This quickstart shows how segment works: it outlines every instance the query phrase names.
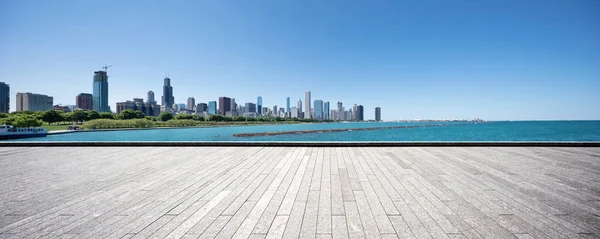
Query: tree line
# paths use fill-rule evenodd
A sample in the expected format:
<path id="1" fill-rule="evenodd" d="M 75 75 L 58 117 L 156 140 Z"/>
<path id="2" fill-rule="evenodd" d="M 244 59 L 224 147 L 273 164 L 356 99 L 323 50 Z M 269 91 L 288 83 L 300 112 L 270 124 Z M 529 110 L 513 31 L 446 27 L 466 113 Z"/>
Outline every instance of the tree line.
<path id="1" fill-rule="evenodd" d="M 185 120 L 219 122 L 283 122 L 287 121 L 300 122 L 331 122 L 331 120 L 321 120 L 293 118 L 271 117 L 254 117 L 211 115 L 207 117 L 191 114 L 182 114 L 174 115 L 168 112 L 163 112 L 157 117 L 151 116 L 147 116 L 142 112 L 128 109 L 120 112 L 119 114 L 114 114 L 110 112 L 98 112 L 91 110 L 86 111 L 80 110 L 76 110 L 72 112 L 63 112 L 59 110 L 49 110 L 40 112 L 26 111 L 6 113 L 0 113 L 0 124 L 12 125 L 16 127 L 37 127 L 41 126 L 45 123 L 50 124 L 55 124 L 67 122 L 72 124 L 81 123 L 98 119 L 113 120 L 120 120 L 143 119 L 155 122 L 167 122 L 171 120 Z"/>

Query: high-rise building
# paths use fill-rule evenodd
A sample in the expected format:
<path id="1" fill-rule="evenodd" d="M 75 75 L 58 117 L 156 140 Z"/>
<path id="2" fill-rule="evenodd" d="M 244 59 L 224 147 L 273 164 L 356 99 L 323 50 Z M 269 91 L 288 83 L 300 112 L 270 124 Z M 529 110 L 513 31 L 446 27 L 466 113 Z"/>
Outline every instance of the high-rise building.
<path id="1" fill-rule="evenodd" d="M 330 117 L 330 102 L 325 102 L 324 105 L 324 117 L 322 117 L 326 120 L 332 119 Z"/>
<path id="2" fill-rule="evenodd" d="M 245 103 L 244 112 L 245 113 L 256 113 L 256 111 L 257 105 L 253 103 L 248 102 L 250 103 Z"/>
<path id="3" fill-rule="evenodd" d="M 355 120 L 358 121 L 364 121 L 364 107 L 362 105 L 358 105 L 356 108 L 356 113 L 355 111 L 356 116 Z"/>
<path id="4" fill-rule="evenodd" d="M 226 112 L 231 111 L 231 99 L 227 97 L 219 97 L 218 114 L 225 115 L 226 115 Z"/>
<path id="5" fill-rule="evenodd" d="M 208 110 L 208 105 L 205 103 L 199 103 L 196 105 L 195 112 L 199 114 L 200 113 L 207 112 Z"/>
<path id="6" fill-rule="evenodd" d="M 290 97 L 287 97 L 286 100 L 286 113 L 290 114 L 289 113 L 291 108 L 290 107 Z"/>
<path id="7" fill-rule="evenodd" d="M 135 102 L 131 101 L 127 100 L 129 101 L 121 102 L 117 102 L 116 105 L 117 114 L 118 114 L 125 110 L 136 110 L 136 106 Z"/>
<path id="8" fill-rule="evenodd" d="M 195 102 L 195 98 L 193 97 L 189 97 L 187 100 L 187 109 L 191 111 L 193 111 L 196 104 Z"/>
<path id="9" fill-rule="evenodd" d="M 257 110 L 258 110 L 257 112 L 259 115 L 262 114 L 262 98 L 263 97 L 259 96 L 257 98 Z"/>
<path id="10" fill-rule="evenodd" d="M 269 108 L 267 107 L 263 107 L 262 110 L 262 115 L 267 116 L 268 114 Z"/>
<path id="11" fill-rule="evenodd" d="M 381 121 L 381 109 L 380 107 L 376 107 L 375 110 L 375 120 L 377 121 Z"/>
<path id="12" fill-rule="evenodd" d="M 292 107 L 290 113 L 290 117 L 293 118 L 300 118 L 300 108 L 294 107 Z"/>
<path id="13" fill-rule="evenodd" d="M 235 99 L 236 98 L 231 98 L 231 107 L 230 107 L 232 112 L 237 112 L 237 105 Z"/>
<path id="14" fill-rule="evenodd" d="M 338 101 L 337 104 L 337 113 L 336 115 L 337 117 L 333 119 L 337 120 L 341 120 L 343 113 L 344 109 L 343 104 L 341 101 Z"/>
<path id="15" fill-rule="evenodd" d="M 155 95 L 153 91 L 151 89 L 147 94 L 147 102 L 151 103 L 154 102 L 155 102 Z"/>
<path id="16" fill-rule="evenodd" d="M 279 109 L 278 116 L 283 117 L 285 117 L 285 112 L 286 114 L 285 108 L 281 107 Z"/>
<path id="17" fill-rule="evenodd" d="M 173 88 L 170 83 L 171 81 L 171 79 L 167 77 L 163 79 L 165 80 L 164 81 L 163 90 L 162 103 L 161 103 L 164 108 L 168 110 L 172 109 L 174 104 L 175 104 L 173 93 Z"/>
<path id="18" fill-rule="evenodd" d="M 311 117 L 311 93 L 310 91 L 306 91 L 305 94 L 305 108 L 304 113 L 305 111 L 304 118 L 306 119 L 310 119 Z"/>
<path id="19" fill-rule="evenodd" d="M 0 112 L 3 113 L 9 113 L 10 103 L 10 99 L 9 101 L 10 95 L 10 89 L 9 85 L 3 82 L 0 82 Z"/>
<path id="20" fill-rule="evenodd" d="M 82 93 L 76 96 L 75 99 L 75 103 L 77 106 L 78 107 L 83 110 L 92 110 L 94 107 L 94 102 L 92 94 L 86 93 Z"/>
<path id="21" fill-rule="evenodd" d="M 352 110 L 352 120 L 357 120 L 357 116 L 356 114 L 357 108 L 357 104 L 354 104 Z"/>
<path id="22" fill-rule="evenodd" d="M 217 114 L 217 102 L 215 101 L 209 101 L 208 104 L 208 114 Z"/>
<path id="23" fill-rule="evenodd" d="M 37 94 L 27 92 L 25 93 L 17 93 L 16 98 L 16 111 L 44 111 L 49 110 L 53 108 L 53 97 L 45 95 Z"/>
<path id="24" fill-rule="evenodd" d="M 315 100 L 314 103 L 314 119 L 319 120 L 323 120 L 323 101 L 321 100 Z"/>
<path id="25" fill-rule="evenodd" d="M 106 71 L 95 71 L 93 81 L 93 110 L 100 112 L 111 112 L 108 104 L 108 76 Z"/>
<path id="26" fill-rule="evenodd" d="M 272 116 L 278 116 L 278 110 L 277 105 L 274 105 L 273 108 Z"/>

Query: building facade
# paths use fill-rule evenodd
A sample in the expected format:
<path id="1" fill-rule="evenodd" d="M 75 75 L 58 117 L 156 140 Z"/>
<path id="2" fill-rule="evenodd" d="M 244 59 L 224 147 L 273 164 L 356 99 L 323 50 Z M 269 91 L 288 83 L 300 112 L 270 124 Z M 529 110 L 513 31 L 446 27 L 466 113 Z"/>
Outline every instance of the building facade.
<path id="1" fill-rule="evenodd" d="M 326 120 L 330 120 L 331 119 L 330 114 L 330 102 L 325 102 L 324 105 L 324 117 L 322 117 Z"/>
<path id="2" fill-rule="evenodd" d="M 155 95 L 153 91 L 151 89 L 147 94 L 147 102 L 155 102 Z"/>
<path id="3" fill-rule="evenodd" d="M 194 97 L 189 97 L 187 100 L 187 110 L 193 111 L 195 106 L 196 106 L 195 99 Z"/>
<path id="4" fill-rule="evenodd" d="M 218 114 L 226 116 L 226 112 L 231 111 L 231 99 L 227 97 L 219 97 L 218 108 Z"/>
<path id="5" fill-rule="evenodd" d="M 262 113 L 262 98 L 263 97 L 259 96 L 257 98 L 257 110 L 258 110 L 257 112 L 260 116 Z"/>
<path id="6" fill-rule="evenodd" d="M 314 119 L 318 120 L 322 120 L 324 119 L 323 112 L 323 101 L 321 100 L 315 100 L 314 103 Z"/>
<path id="7" fill-rule="evenodd" d="M 291 109 L 290 104 L 290 97 L 287 97 L 286 100 L 286 113 L 289 115 Z"/>
<path id="8" fill-rule="evenodd" d="M 16 98 L 16 111 L 44 111 L 48 110 L 53 109 L 53 97 L 45 95 L 26 92 L 27 93 L 17 93 Z"/>
<path id="9" fill-rule="evenodd" d="M 93 86 L 93 110 L 100 112 L 110 112 L 110 108 L 108 104 L 108 97 L 109 93 L 108 88 L 108 76 L 106 71 L 94 71 Z"/>
<path id="10" fill-rule="evenodd" d="M 207 112 L 208 110 L 208 105 L 205 103 L 199 103 L 196 105 L 195 112 L 199 114 L 200 113 Z"/>
<path id="11" fill-rule="evenodd" d="M 379 122 L 380 120 L 381 122 L 381 109 L 380 107 L 376 107 L 375 110 L 375 120 Z"/>
<path id="12" fill-rule="evenodd" d="M 10 99 L 9 101 L 10 95 L 10 89 L 9 85 L 3 82 L 0 82 L 0 113 L 9 113 L 10 105 Z"/>
<path id="13" fill-rule="evenodd" d="M 217 114 L 217 102 L 215 101 L 212 101 L 208 102 L 208 114 Z"/>
<path id="14" fill-rule="evenodd" d="M 293 118 L 300 118 L 300 114 L 299 110 L 300 112 L 299 108 L 295 107 L 292 107 L 290 113 L 290 117 Z"/>
<path id="15" fill-rule="evenodd" d="M 93 95 L 88 93 L 81 93 L 76 96 L 76 103 L 77 107 L 83 110 L 93 110 Z"/>
<path id="16" fill-rule="evenodd" d="M 356 119 L 354 120 L 360 121 L 364 121 L 364 107 L 362 105 L 358 105 L 356 111 Z"/>
<path id="17" fill-rule="evenodd" d="M 167 110 L 169 110 L 173 109 L 173 105 L 175 104 L 173 93 L 173 88 L 170 83 L 171 79 L 167 77 L 165 79 L 164 77 L 163 93 L 161 105 Z"/>
<path id="18" fill-rule="evenodd" d="M 257 113 L 256 108 L 257 110 L 257 105 L 253 103 L 246 103 L 244 109 L 244 113 Z"/>
<path id="19" fill-rule="evenodd" d="M 310 91 L 306 91 L 305 94 L 305 106 L 304 113 L 305 111 L 304 118 L 306 119 L 310 119 L 311 117 L 311 93 Z"/>

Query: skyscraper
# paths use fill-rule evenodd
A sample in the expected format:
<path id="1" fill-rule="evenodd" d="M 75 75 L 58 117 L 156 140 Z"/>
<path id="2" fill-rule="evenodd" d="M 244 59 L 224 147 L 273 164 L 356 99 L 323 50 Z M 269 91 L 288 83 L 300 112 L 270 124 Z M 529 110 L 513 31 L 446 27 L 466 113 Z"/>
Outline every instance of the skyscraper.
<path id="1" fill-rule="evenodd" d="M 215 101 L 209 101 L 208 104 L 208 114 L 217 114 L 217 102 Z"/>
<path id="2" fill-rule="evenodd" d="M 80 93 L 80 94 L 76 96 L 76 103 L 77 107 L 83 110 L 92 110 L 93 108 L 93 98 L 92 94 L 86 93 Z"/>
<path id="3" fill-rule="evenodd" d="M 262 98 L 263 97 L 259 96 L 257 98 L 257 110 L 258 110 L 257 112 L 259 115 L 262 114 Z"/>
<path id="4" fill-rule="evenodd" d="M 291 109 L 290 106 L 290 97 L 287 97 L 286 100 L 286 113 L 287 113 L 289 114 Z"/>
<path id="5" fill-rule="evenodd" d="M 381 121 L 381 109 L 380 107 L 376 107 L 375 110 L 375 120 L 377 121 Z"/>
<path id="6" fill-rule="evenodd" d="M 53 108 L 53 97 L 45 95 L 31 93 L 27 92 L 28 93 L 17 93 L 16 98 L 16 111 L 44 111 L 49 110 Z"/>
<path id="7" fill-rule="evenodd" d="M 195 98 L 193 97 L 189 97 L 187 100 L 187 110 L 193 111 L 196 104 L 195 102 Z"/>
<path id="8" fill-rule="evenodd" d="M 352 120 L 357 120 L 357 113 L 356 115 L 357 109 L 357 104 L 354 104 L 352 110 Z"/>
<path id="9" fill-rule="evenodd" d="M 364 107 L 362 105 L 358 105 L 356 111 L 356 119 L 354 120 L 360 121 L 364 121 Z"/>
<path id="10" fill-rule="evenodd" d="M 337 118 L 336 116 L 335 120 L 338 120 L 342 118 L 341 116 L 342 116 L 344 110 L 343 105 L 344 104 L 340 101 L 338 101 L 337 104 Z"/>
<path id="11" fill-rule="evenodd" d="M 325 102 L 324 105 L 324 119 L 327 120 L 331 119 L 330 116 L 330 102 Z"/>
<path id="12" fill-rule="evenodd" d="M 155 102 L 155 95 L 153 91 L 151 89 L 147 94 L 147 101 L 148 103 L 152 103 Z"/>
<path id="13" fill-rule="evenodd" d="M 231 98 L 231 107 L 230 107 L 232 112 L 237 112 L 237 105 L 235 99 L 236 98 Z"/>
<path id="14" fill-rule="evenodd" d="M 245 108 L 244 106 L 245 112 L 243 113 L 256 113 L 256 106 L 257 108 L 256 104 L 252 103 L 248 102 L 250 103 L 245 103 Z"/>
<path id="15" fill-rule="evenodd" d="M 9 113 L 10 103 L 9 105 L 10 101 L 9 99 L 10 97 L 10 90 L 9 85 L 3 82 L 0 82 L 0 112 L 3 113 Z"/>
<path id="16" fill-rule="evenodd" d="M 208 105 L 205 103 L 198 103 L 196 106 L 195 111 L 196 113 L 200 113 L 207 112 L 208 110 Z"/>
<path id="17" fill-rule="evenodd" d="M 311 117 L 311 93 L 310 91 L 306 91 L 305 94 L 305 108 L 304 113 L 305 111 L 304 118 L 306 119 L 310 119 Z"/>
<path id="18" fill-rule="evenodd" d="M 100 112 L 111 112 L 108 104 L 108 76 L 106 71 L 95 71 L 93 81 L 93 110 Z"/>
<path id="19" fill-rule="evenodd" d="M 222 115 L 226 115 L 226 112 L 231 111 L 231 99 L 227 97 L 219 97 L 218 109 L 219 109 L 218 113 Z"/>
<path id="20" fill-rule="evenodd" d="M 297 112 L 298 118 L 302 118 L 302 102 L 300 98 L 299 101 L 297 103 L 297 108 L 298 114 Z"/>
<path id="21" fill-rule="evenodd" d="M 314 118 L 317 120 L 323 120 L 323 101 L 321 100 L 315 100 L 314 103 Z"/>
<path id="22" fill-rule="evenodd" d="M 171 79 L 167 77 L 165 78 L 164 79 L 163 91 L 162 102 L 162 107 L 163 105 L 165 109 L 169 110 L 173 108 L 173 104 L 175 104 L 173 93 L 173 88 L 170 83 Z"/>
<path id="23" fill-rule="evenodd" d="M 277 113 L 278 110 L 277 105 L 274 105 L 273 108 L 272 116 L 278 116 L 278 111 Z"/>

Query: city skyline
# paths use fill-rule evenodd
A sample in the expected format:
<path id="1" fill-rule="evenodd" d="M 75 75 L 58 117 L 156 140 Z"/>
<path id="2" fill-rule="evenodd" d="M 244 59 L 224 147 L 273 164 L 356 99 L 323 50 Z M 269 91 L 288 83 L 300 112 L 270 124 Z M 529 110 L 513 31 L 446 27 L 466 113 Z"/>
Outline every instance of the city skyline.
<path id="1" fill-rule="evenodd" d="M 110 63 L 108 105 L 114 110 L 116 103 L 145 96 L 149 89 L 162 97 L 163 76 L 173 78 L 175 101 L 183 103 L 191 95 L 199 102 L 214 101 L 223 95 L 235 97 L 238 103 L 255 102 L 258 95 L 262 96 L 264 106 L 287 105 L 286 97 L 291 97 L 290 107 L 310 88 L 313 98 L 334 103 L 342 100 L 349 109 L 355 103 L 364 105 L 366 119 L 374 117 L 374 106 L 383 107 L 382 119 L 471 119 L 477 117 L 490 120 L 600 119 L 598 108 L 600 83 L 598 70 L 600 39 L 597 9 L 600 3 L 591 1 L 546 4 L 533 1 L 475 2 L 438 2 L 432 7 L 424 3 L 393 2 L 383 5 L 369 3 L 311 2 L 275 2 L 266 7 L 254 7 L 249 3 L 178 3 L 164 2 L 152 4 L 130 3 L 109 0 L 107 4 L 95 5 L 85 2 L 74 4 L 31 1 L 10 1 L 3 4 L 0 14 L 6 21 L 0 21 L 0 54 L 6 60 L 0 61 L 1 81 L 10 85 L 10 110 L 14 112 L 16 92 L 31 92 L 54 96 L 54 104 L 75 105 L 75 95 L 93 92 L 90 73 Z M 90 8 L 106 13 L 104 18 L 89 18 Z M 441 14 L 436 9 L 448 10 Z"/>

